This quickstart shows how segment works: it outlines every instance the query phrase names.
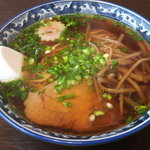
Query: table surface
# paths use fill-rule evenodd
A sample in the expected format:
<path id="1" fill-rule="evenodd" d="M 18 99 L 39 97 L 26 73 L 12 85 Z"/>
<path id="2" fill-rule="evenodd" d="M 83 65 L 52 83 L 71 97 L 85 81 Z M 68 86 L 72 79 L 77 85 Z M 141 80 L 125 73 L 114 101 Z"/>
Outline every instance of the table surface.
<path id="1" fill-rule="evenodd" d="M 0 150 L 52 150 L 56 150 L 60 149 L 63 150 L 67 150 L 76 149 L 77 147 L 69 147 L 58 145 L 48 143 L 35 139 L 34 138 L 24 134 L 10 126 L 8 123 L 1 119 L 0 120 Z M 89 149 L 95 150 L 99 150 L 97 149 L 104 150 L 112 149 L 131 150 L 135 150 L 133 149 L 140 150 L 150 150 L 150 143 L 149 138 L 150 140 L 150 126 L 137 133 L 119 141 L 107 144 L 100 145 L 87 147 L 79 147 L 78 146 L 78 150 L 84 149 L 91 150 Z M 0 0 L 0 26 L 6 21 L 20 12 L 33 6 L 36 5 L 46 2 L 48 2 L 48 0 Z M 145 17 L 150 20 L 150 1 L 148 0 L 106 0 L 108 1 L 125 6 L 137 12 Z"/>

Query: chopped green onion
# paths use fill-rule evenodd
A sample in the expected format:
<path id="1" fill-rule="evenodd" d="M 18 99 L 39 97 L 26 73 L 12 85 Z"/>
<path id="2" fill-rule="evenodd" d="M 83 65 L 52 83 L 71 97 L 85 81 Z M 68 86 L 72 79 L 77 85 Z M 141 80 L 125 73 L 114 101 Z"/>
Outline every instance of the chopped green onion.
<path id="1" fill-rule="evenodd" d="M 102 111 L 96 111 L 94 112 L 95 116 L 103 116 L 105 113 Z"/>
<path id="2" fill-rule="evenodd" d="M 47 89 L 43 89 L 38 91 L 38 95 L 43 94 L 46 90 Z"/>
<path id="3" fill-rule="evenodd" d="M 68 56 L 64 56 L 62 57 L 65 63 L 67 63 L 69 59 Z"/>
<path id="4" fill-rule="evenodd" d="M 20 100 L 24 100 L 23 101 L 27 98 L 28 94 L 27 92 L 23 92 L 20 98 L 22 99 Z"/>
<path id="5" fill-rule="evenodd" d="M 89 55 L 91 54 L 91 50 L 88 48 L 86 48 L 82 50 L 84 54 Z"/>
<path id="6" fill-rule="evenodd" d="M 54 49 L 54 46 L 44 45 L 39 42 L 39 37 L 35 34 L 38 28 L 42 25 L 44 25 L 45 22 L 36 25 L 35 31 L 29 27 L 27 31 L 23 31 L 23 35 L 27 34 L 25 39 L 23 39 L 27 42 L 28 46 L 21 51 L 22 47 L 22 40 L 20 41 L 21 37 L 18 37 L 17 39 L 19 46 L 19 51 L 28 56 L 27 63 L 25 64 L 28 64 L 22 67 L 23 71 L 29 71 L 32 73 L 37 73 L 46 72 L 50 74 L 51 76 L 49 80 L 48 78 L 49 82 L 51 82 L 56 81 L 56 85 L 54 86 L 55 90 L 57 93 L 61 93 L 63 89 L 68 88 L 70 88 L 75 85 L 79 84 L 85 77 L 89 85 L 93 85 L 91 78 L 94 75 L 105 65 L 107 60 L 109 56 L 107 53 L 103 55 L 97 53 L 95 49 L 91 46 L 90 46 L 89 42 L 85 40 L 85 34 L 80 32 L 80 31 L 75 30 L 71 30 L 77 28 L 76 29 L 80 26 L 84 25 L 88 21 L 93 19 L 94 18 L 89 16 L 85 17 L 81 15 L 72 16 L 68 15 L 69 16 L 60 16 L 58 20 L 59 20 L 63 23 L 68 26 L 61 33 L 60 37 L 57 41 L 62 44 L 65 45 L 67 44 L 68 46 L 51 57 L 47 56 L 44 59 L 44 64 L 42 63 L 38 63 L 41 58 L 42 55 L 51 53 L 51 50 Z M 35 79 L 40 79 L 43 77 L 40 75 Z M 96 17 L 103 19 L 105 18 L 97 15 Z M 31 38 L 29 35 L 30 31 L 32 34 Z M 33 39 L 33 44 L 32 41 L 32 37 Z M 28 53 L 25 52 L 27 51 Z"/>
<path id="7" fill-rule="evenodd" d="M 70 94 L 68 95 L 57 97 L 57 100 L 60 102 L 64 100 L 71 99 L 75 98 L 77 96 L 74 94 Z"/>
<path id="8" fill-rule="evenodd" d="M 12 105 L 12 108 L 15 109 L 17 108 L 16 105 Z"/>
<path id="9" fill-rule="evenodd" d="M 0 90 L 4 100 L 7 102 L 9 102 L 17 98 L 19 98 L 24 101 L 27 97 L 31 87 L 31 85 L 27 83 L 24 83 L 23 80 L 19 79 L 16 79 L 18 80 L 14 80 L 9 82 L 2 82 L 0 85 Z"/>
<path id="10" fill-rule="evenodd" d="M 110 68 L 113 69 L 119 64 L 119 62 L 115 60 L 114 61 L 113 60 Z"/>
<path id="11" fill-rule="evenodd" d="M 59 57 L 55 56 L 52 58 L 56 61 L 59 59 L 57 58 Z"/>
<path id="12" fill-rule="evenodd" d="M 121 51 L 123 52 L 127 52 L 127 49 L 126 48 L 122 48 Z"/>
<path id="13" fill-rule="evenodd" d="M 128 31 L 127 33 L 130 35 L 136 35 L 138 34 L 134 31 Z"/>
<path id="14" fill-rule="evenodd" d="M 43 77 L 43 75 L 42 74 L 38 74 L 37 78 L 40 79 L 44 78 Z"/>
<path id="15" fill-rule="evenodd" d="M 110 100 L 112 99 L 112 96 L 109 94 L 107 94 L 107 99 Z"/>
<path id="16" fill-rule="evenodd" d="M 126 25 L 121 22 L 117 21 L 115 23 L 116 26 L 121 27 L 126 27 Z"/>
<path id="17" fill-rule="evenodd" d="M 93 17 L 98 19 L 102 21 L 105 21 L 107 19 L 103 16 L 98 15 L 94 15 Z"/>
<path id="18" fill-rule="evenodd" d="M 105 93 L 101 96 L 104 98 L 110 100 L 112 99 L 112 96 L 110 94 L 106 93 Z"/>
<path id="19" fill-rule="evenodd" d="M 53 48 L 51 46 L 47 46 L 46 45 L 45 50 L 51 50 Z"/>
<path id="20" fill-rule="evenodd" d="M 50 83 L 54 81 L 54 80 L 55 79 L 51 78 L 48 80 Z"/>
<path id="21" fill-rule="evenodd" d="M 149 57 L 150 57 L 150 54 L 146 55 Z"/>
<path id="22" fill-rule="evenodd" d="M 148 106 L 144 105 L 139 105 L 135 107 L 135 109 L 137 113 L 142 114 L 146 113 L 149 108 Z"/>
<path id="23" fill-rule="evenodd" d="M 24 92 L 26 89 L 24 86 L 20 88 L 20 91 Z"/>
<path id="24" fill-rule="evenodd" d="M 35 61 L 32 57 L 29 61 L 29 63 L 30 65 L 34 64 Z"/>
<path id="25" fill-rule="evenodd" d="M 104 93 L 102 96 L 103 98 L 107 98 L 107 93 Z"/>
<path id="26" fill-rule="evenodd" d="M 83 78 L 79 75 L 76 75 L 75 78 L 77 80 L 81 80 Z"/>
<path id="27" fill-rule="evenodd" d="M 63 105 L 68 108 L 69 107 L 73 106 L 72 105 L 72 103 L 70 102 L 63 102 Z"/>
<path id="28" fill-rule="evenodd" d="M 144 40 L 143 37 L 139 36 L 134 37 L 134 40 L 139 41 L 143 41 Z"/>
<path id="29" fill-rule="evenodd" d="M 99 60 L 102 65 L 105 65 L 106 63 L 107 62 L 103 59 L 101 59 Z"/>
<path id="30" fill-rule="evenodd" d="M 128 124 L 132 122 L 133 119 L 132 116 L 128 116 L 126 122 L 127 124 L 128 122 Z"/>
<path id="31" fill-rule="evenodd" d="M 30 91 L 32 92 L 36 92 L 38 91 L 34 88 L 30 88 Z"/>

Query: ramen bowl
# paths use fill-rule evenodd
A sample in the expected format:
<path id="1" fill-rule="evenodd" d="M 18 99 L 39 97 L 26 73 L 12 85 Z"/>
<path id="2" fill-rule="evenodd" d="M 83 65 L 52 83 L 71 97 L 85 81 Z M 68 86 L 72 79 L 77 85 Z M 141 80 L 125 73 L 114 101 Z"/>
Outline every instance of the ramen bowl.
<path id="1" fill-rule="evenodd" d="M 0 45 L 6 45 L 22 30 L 34 23 L 43 19 L 60 15 L 79 13 L 88 14 L 99 15 L 119 21 L 127 25 L 132 28 L 143 36 L 146 41 L 150 42 L 150 22 L 143 17 L 136 13 L 128 9 L 118 5 L 107 2 L 95 0 L 63 0 L 61 1 L 53 1 L 36 6 L 21 13 L 11 19 L 1 27 L 0 32 Z M 82 136 L 70 135 L 62 133 L 58 133 L 53 131 L 48 131 L 44 129 L 32 124 L 12 110 L 9 104 L 3 103 L 3 98 L 4 97 L 0 96 L 0 116 L 10 124 L 14 127 L 22 132 L 26 133 L 26 134 L 41 140 L 57 144 L 81 146 L 88 145 L 102 144 L 103 143 L 112 142 L 123 138 L 133 134 L 142 129 L 150 124 L 150 110 L 139 118 L 127 125 L 115 130 L 101 134 L 92 135 L 86 136 Z"/>

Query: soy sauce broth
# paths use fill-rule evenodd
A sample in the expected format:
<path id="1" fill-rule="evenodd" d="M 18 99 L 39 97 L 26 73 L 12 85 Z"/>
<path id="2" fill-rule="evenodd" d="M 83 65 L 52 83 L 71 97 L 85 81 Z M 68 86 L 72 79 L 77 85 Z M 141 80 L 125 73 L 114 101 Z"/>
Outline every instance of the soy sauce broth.
<path id="1" fill-rule="evenodd" d="M 9 46 L 23 53 L 26 57 L 24 62 L 22 82 L 18 84 L 10 85 L 10 89 L 8 88 L 7 83 L 2 83 L 2 90 L 4 98 L 11 104 L 16 106 L 16 110 L 22 111 L 29 120 L 42 128 L 52 131 L 70 134 L 85 135 L 103 133 L 119 128 L 133 121 L 148 110 L 150 98 L 150 95 L 148 90 L 150 86 L 149 54 L 150 50 L 149 45 L 138 33 L 122 23 L 100 16 L 78 15 L 72 15 L 60 16 L 43 20 L 31 26 L 24 30 L 14 39 L 10 42 Z M 136 63 L 141 59 L 145 61 L 132 70 L 120 86 L 121 87 L 117 88 L 118 84 L 129 70 L 134 66 L 132 65 Z M 83 108 L 86 107 L 85 112 L 88 114 L 83 114 L 82 106 L 79 105 L 80 101 L 78 100 L 82 94 L 78 92 L 81 86 L 85 89 L 83 92 L 84 98 L 88 100 L 84 102 L 82 102 Z M 32 102 L 34 99 L 29 96 L 29 93 L 33 93 L 33 97 L 37 97 L 41 103 L 38 110 L 36 101 Z M 56 36 L 56 39 L 47 40 L 46 36 Z M 43 117 L 39 112 L 43 113 L 46 118 L 39 120 L 37 116 Z M 63 29 L 58 37 L 57 33 L 60 28 L 54 28 L 58 26 Z M 18 92 L 16 97 L 13 92 L 15 85 Z M 88 92 L 93 94 L 88 94 L 93 96 L 89 99 L 85 96 Z M 77 104 L 81 113 L 74 109 L 76 103 Z M 67 92 L 76 86 L 76 89 L 71 93 Z M 53 115 L 54 111 L 51 105 L 55 107 L 57 112 Z M 49 111 L 53 114 L 51 115 L 44 114 Z M 86 118 L 84 123 L 80 124 L 79 122 L 84 122 L 82 118 Z M 74 71 L 77 67 L 81 70 Z M 49 103 L 52 99 L 56 102 Z M 56 24 L 51 28 L 48 27 L 53 25 L 52 24 Z M 67 93 L 69 95 L 63 95 L 63 93 Z M 65 67 L 59 66 L 59 64 L 63 65 Z M 46 108 L 46 102 L 49 108 Z M 119 90 L 126 91 L 128 92 L 122 92 Z M 54 116 L 58 117 L 57 121 Z M 8 94 L 11 90 L 12 94 Z M 43 97 L 47 94 L 47 98 Z M 76 119 L 72 119 L 75 115 Z M 64 111 L 68 112 L 65 115 Z M 97 56 L 100 58 L 96 60 Z M 74 63 L 70 61 L 75 60 Z M 100 71 L 104 69 L 105 67 L 105 71 Z M 93 67 L 95 70 L 92 72 Z M 61 81 L 62 85 L 58 82 Z M 43 105 L 44 109 L 40 106 Z M 68 117 L 68 120 L 64 119 Z M 82 58 L 84 62 L 81 61 Z M 5 89 L 6 86 L 8 90 Z"/>

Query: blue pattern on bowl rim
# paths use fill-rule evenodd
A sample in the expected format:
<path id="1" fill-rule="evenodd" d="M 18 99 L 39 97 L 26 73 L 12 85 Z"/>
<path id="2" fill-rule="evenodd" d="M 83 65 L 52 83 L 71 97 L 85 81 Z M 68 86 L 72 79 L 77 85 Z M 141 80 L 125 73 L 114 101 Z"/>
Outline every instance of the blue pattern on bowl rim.
<path id="1" fill-rule="evenodd" d="M 56 0 L 36 6 L 23 12 L 11 19 L 1 27 L 0 32 L 0 45 L 4 45 L 6 44 L 19 33 L 19 31 L 40 20 L 48 17 L 52 17 L 58 15 L 77 13 L 99 14 L 122 22 L 133 28 L 133 29 L 137 31 L 150 43 L 150 22 L 143 17 L 132 11 L 128 9 L 118 5 L 107 2 L 96 0 Z M 91 136 L 79 136 L 67 135 L 53 132 L 49 132 L 43 129 L 41 129 L 27 121 L 13 111 L 8 104 L 4 104 L 2 96 L 0 96 L 0 116 L 13 126 L 21 131 L 38 139 L 46 141 L 53 143 L 68 145 L 91 145 L 105 143 L 114 141 L 122 138 L 132 134 L 142 129 L 146 126 L 150 124 L 150 110 L 145 114 L 130 124 L 121 128 L 108 133 L 95 135 Z"/>

